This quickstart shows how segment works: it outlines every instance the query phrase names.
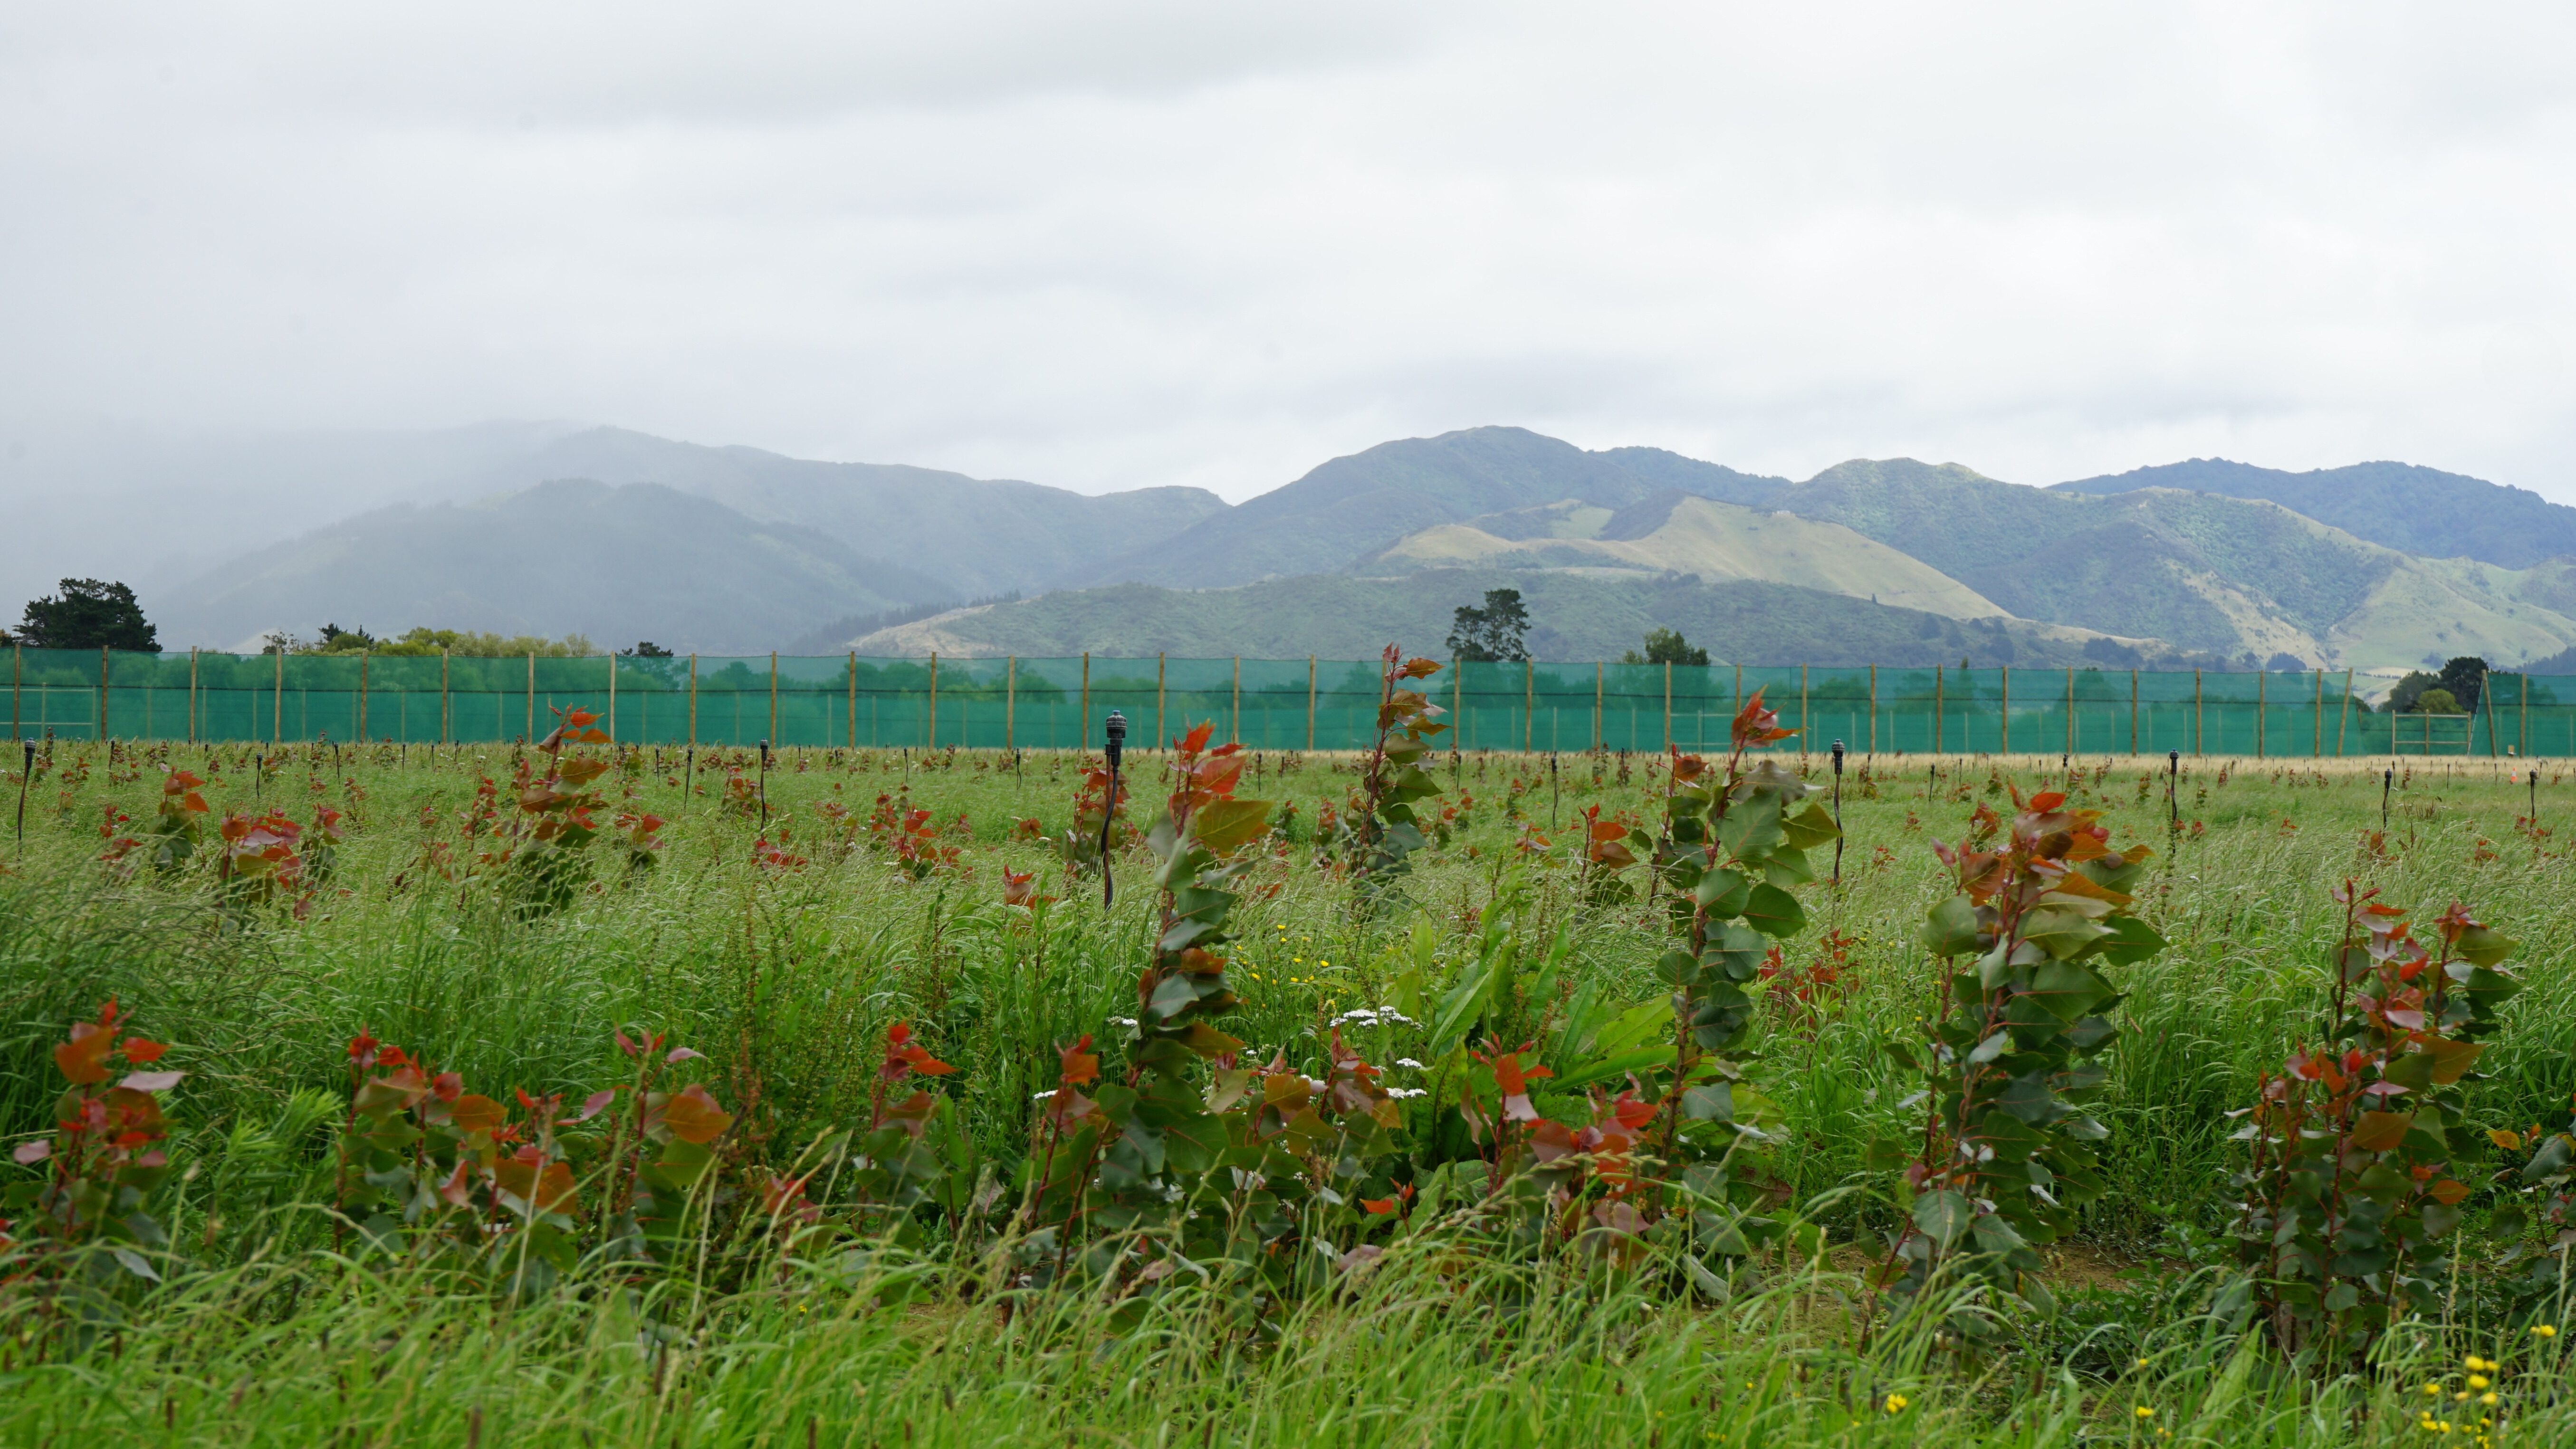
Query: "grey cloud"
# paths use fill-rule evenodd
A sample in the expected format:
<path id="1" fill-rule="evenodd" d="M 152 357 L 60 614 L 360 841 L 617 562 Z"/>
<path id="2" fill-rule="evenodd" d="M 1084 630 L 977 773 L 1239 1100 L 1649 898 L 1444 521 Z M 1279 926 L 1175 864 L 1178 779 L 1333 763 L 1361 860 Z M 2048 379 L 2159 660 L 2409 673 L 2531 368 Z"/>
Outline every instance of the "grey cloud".
<path id="1" fill-rule="evenodd" d="M 98 420 L 190 431 L 442 426 L 493 418 L 568 418 L 827 458 L 907 462 L 1093 489 L 1186 482 L 1240 498 L 1381 439 L 1507 421 L 1598 447 L 1641 442 L 1795 477 L 1851 455 L 1938 457 L 2033 483 L 2212 453 L 2294 468 L 2394 456 L 2576 498 L 2576 380 L 2547 362 L 2576 341 L 2575 197 L 2563 183 L 2576 91 L 2561 72 L 2576 21 L 2559 7 L 2249 6 L 1068 6 L 994 2 L 949 6 L 17 7 L 0 28 L 0 431 L 43 442 L 0 481 L 22 497 L 87 486 L 43 463 Z M 186 506 L 178 463 L 140 478 Z"/>

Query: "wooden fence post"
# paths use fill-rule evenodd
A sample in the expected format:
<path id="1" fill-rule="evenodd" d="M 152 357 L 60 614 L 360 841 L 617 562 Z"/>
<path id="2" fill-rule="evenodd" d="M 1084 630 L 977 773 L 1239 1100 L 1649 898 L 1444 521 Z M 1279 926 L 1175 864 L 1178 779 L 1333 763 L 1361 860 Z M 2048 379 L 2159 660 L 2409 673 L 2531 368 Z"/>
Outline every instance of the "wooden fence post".
<path id="1" fill-rule="evenodd" d="M 1937 756 L 1943 752 L 1943 737 L 1945 706 L 1945 679 L 1943 666 L 1936 666 L 1934 726 L 1933 731 L 1933 753 Z"/>
<path id="2" fill-rule="evenodd" d="M 526 718 L 524 739 L 531 743 L 537 738 L 534 734 L 535 666 L 536 655 L 532 650 L 527 657 L 526 686 Z"/>
<path id="3" fill-rule="evenodd" d="M 100 648 L 100 666 L 93 734 L 95 739 L 103 741 L 108 739 L 108 694 L 110 675 L 110 649 L 103 644 Z"/>
<path id="4" fill-rule="evenodd" d="M 768 710 L 768 726 L 766 737 L 774 746 L 782 742 L 778 730 L 779 673 L 779 655 L 774 649 L 771 653 Z"/>
<path id="5" fill-rule="evenodd" d="M 368 738 L 368 724 L 370 651 L 362 650 L 360 660 L 360 673 L 357 715 L 357 731 L 359 743 L 364 744 Z"/>
<path id="6" fill-rule="evenodd" d="M 693 751 L 698 739 L 698 691 L 697 686 L 698 656 L 693 653 L 689 656 L 687 744 Z"/>
<path id="7" fill-rule="evenodd" d="M 2008 756 L 2011 752 L 2009 734 L 2010 712 L 2009 677 L 2009 664 L 2001 667 L 2001 716 L 2001 753 Z"/>
<path id="8" fill-rule="evenodd" d="M 1016 656 L 1008 656 L 1006 663 L 1005 751 L 1015 751 L 1016 671 Z"/>
<path id="9" fill-rule="evenodd" d="M 1156 728 L 1156 748 L 1167 747 L 1168 738 L 1165 732 L 1166 702 L 1167 695 L 1166 662 L 1165 654 L 1157 652 L 1157 689 L 1155 718 Z"/>
<path id="10" fill-rule="evenodd" d="M 1534 679 L 1534 661 L 1525 660 L 1525 690 L 1524 753 L 1534 753 L 1535 692 Z"/>
<path id="11" fill-rule="evenodd" d="M 2205 742 L 2202 682 L 2202 670 L 2194 668 L 2194 754 L 2196 758 L 2205 756 Z"/>
<path id="12" fill-rule="evenodd" d="M 1315 747 L 1317 699 L 1317 665 L 1316 656 L 1310 654 L 1309 665 L 1309 696 L 1306 717 L 1306 752 L 1311 753 Z"/>
<path id="13" fill-rule="evenodd" d="M 1603 747 L 1605 726 L 1605 701 L 1604 697 L 1606 668 L 1604 661 L 1596 661 L 1596 678 L 1595 707 L 1593 713 L 1592 748 L 1597 751 Z"/>
<path id="14" fill-rule="evenodd" d="M 1233 657 L 1232 697 L 1229 742 L 1240 743 L 1241 658 L 1239 654 Z"/>
<path id="15" fill-rule="evenodd" d="M 2345 739 L 2350 715 L 2351 697 L 2352 669 L 2348 668 L 2338 714 L 2338 734 L 2337 757 L 2342 758 L 2345 753 Z"/>
<path id="16" fill-rule="evenodd" d="M 846 735 L 847 747 L 854 751 L 856 747 L 856 656 L 853 648 L 848 652 L 846 668 Z"/>
<path id="17" fill-rule="evenodd" d="M 927 722 L 929 726 L 924 750 L 936 750 L 937 707 L 939 680 L 939 660 L 937 651 L 932 650 L 929 657 Z"/>
<path id="18" fill-rule="evenodd" d="M 2132 694 L 2130 716 L 2130 748 L 2129 753 L 2134 759 L 2139 753 L 2139 671 L 2132 667 L 2131 674 Z"/>
<path id="19" fill-rule="evenodd" d="M 2066 670 L 2065 695 L 2066 720 L 2065 729 L 2065 758 L 2070 764 L 2076 743 L 2075 706 L 2075 670 L 2069 665 Z"/>
<path id="20" fill-rule="evenodd" d="M 1802 664 L 1800 682 L 1800 709 L 1798 737 L 1800 741 L 1800 751 L 1802 755 L 1807 754 L 1810 743 L 1808 736 L 1810 720 L 1809 697 L 1809 666 Z"/>
<path id="21" fill-rule="evenodd" d="M 192 646 L 190 656 L 188 718 L 188 742 L 192 745 L 197 744 L 199 725 L 198 709 L 199 667 L 199 649 Z"/>
<path id="22" fill-rule="evenodd" d="M 1868 755 L 1873 761 L 1876 751 L 1876 736 L 1879 710 L 1878 699 L 1878 667 L 1873 663 L 1869 668 L 1869 710 Z"/>
<path id="23" fill-rule="evenodd" d="M 1462 751 L 1466 736 L 1464 727 L 1465 719 L 1463 712 L 1463 661 L 1454 658 L 1449 662 L 1452 675 L 1453 699 L 1451 724 L 1452 752 Z"/>
<path id="24" fill-rule="evenodd" d="M 281 635 L 276 642 L 272 711 L 272 747 L 282 740 L 283 665 L 285 656 L 285 642 Z"/>
<path id="25" fill-rule="evenodd" d="M 445 646 L 441 648 L 440 698 L 440 740 L 442 744 L 452 744 L 452 711 L 449 668 L 450 652 Z"/>
<path id="26" fill-rule="evenodd" d="M 1090 655 L 1086 650 L 1082 655 L 1080 691 L 1080 708 L 1082 717 L 1078 724 L 1077 747 L 1087 749 L 1088 734 L 1090 679 Z"/>
<path id="27" fill-rule="evenodd" d="M 2315 671 L 2313 712 L 2314 739 L 2312 749 L 2312 757 L 2322 757 L 2322 668 Z"/>
<path id="28" fill-rule="evenodd" d="M 2268 705 L 2268 670 L 2258 670 L 2258 695 L 2256 721 L 2256 758 L 2263 759 L 2266 753 L 2266 732 Z"/>
<path id="29" fill-rule="evenodd" d="M 606 717 L 607 732 L 613 745 L 617 737 L 617 694 L 618 656 L 614 650 L 606 658 L 608 683 Z"/>
<path id="30" fill-rule="evenodd" d="M 1672 677 L 1673 665 L 1669 659 L 1664 663 L 1663 698 L 1663 744 L 1668 755 L 1672 748 Z"/>

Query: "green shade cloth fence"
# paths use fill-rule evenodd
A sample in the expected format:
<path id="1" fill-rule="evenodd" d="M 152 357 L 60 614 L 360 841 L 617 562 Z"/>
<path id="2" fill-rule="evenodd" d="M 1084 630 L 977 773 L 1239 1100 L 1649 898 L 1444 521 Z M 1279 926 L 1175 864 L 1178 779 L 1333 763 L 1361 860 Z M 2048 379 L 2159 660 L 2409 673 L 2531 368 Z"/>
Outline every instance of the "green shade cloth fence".
<path id="1" fill-rule="evenodd" d="M 547 657 L 165 654 L 12 649 L 8 701 L 13 736 L 254 741 L 327 739 L 474 743 L 541 737 L 562 708 L 591 709 L 622 743 L 900 747 L 1071 748 L 1095 740 L 1100 716 L 1123 710 L 1140 745 L 1165 740 L 1199 721 L 1252 748 L 1346 750 L 1366 746 L 1380 677 L 1375 661 L 1141 658 Z M 1937 753 L 2217 754 L 2292 758 L 2404 754 L 2576 756 L 2576 678 L 2492 674 L 2474 715 L 2388 717 L 2353 697 L 2349 673 L 2194 673 L 2045 669 L 1917 669 L 1478 663 L 1444 670 L 1420 686 L 1451 714 L 1456 746 L 1473 751 L 1722 749 L 1731 715 L 1757 690 L 1810 750 L 1840 738 L 1855 755 Z"/>

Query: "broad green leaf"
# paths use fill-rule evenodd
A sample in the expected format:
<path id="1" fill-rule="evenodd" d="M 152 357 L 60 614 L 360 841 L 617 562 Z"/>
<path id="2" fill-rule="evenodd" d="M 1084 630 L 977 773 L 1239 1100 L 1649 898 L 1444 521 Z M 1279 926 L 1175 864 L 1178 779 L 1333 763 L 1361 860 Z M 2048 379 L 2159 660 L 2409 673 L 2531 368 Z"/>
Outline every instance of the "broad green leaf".
<path id="1" fill-rule="evenodd" d="M 1732 917 L 1742 913 L 1750 896 L 1751 885 L 1741 873 L 1723 868 L 1710 870 L 1701 876 L 1693 892 L 1696 905 L 1712 917 Z"/>
<path id="2" fill-rule="evenodd" d="M 2521 1177 L 2525 1182 L 2541 1182 L 2566 1169 L 2576 1157 L 2576 1143 L 2563 1133 L 2550 1135 L 2536 1149 L 2530 1162 L 2522 1168 Z"/>
<path id="3" fill-rule="evenodd" d="M 2058 959 L 2069 958 L 2093 942 L 2111 934 L 2109 928 L 2072 909 L 2050 906 L 2034 909 L 2021 919 L 2019 938 Z"/>
<path id="4" fill-rule="evenodd" d="M 2026 1241 L 1998 1214 L 1986 1214 L 1975 1218 L 1973 1225 L 1973 1235 L 1979 1248 L 1987 1252 L 2004 1253 L 2027 1247 Z"/>
<path id="5" fill-rule="evenodd" d="M 1955 1190 L 1941 1189 L 1920 1195 L 1913 1204 L 1912 1219 L 1918 1229 L 1944 1249 L 1954 1246 L 1969 1230 L 1975 1213 L 1965 1197 Z"/>
<path id="6" fill-rule="evenodd" d="M 1765 884 L 1752 887 L 1744 913 L 1746 924 L 1767 935 L 1783 938 L 1793 935 L 1803 929 L 1806 923 L 1803 909 L 1795 898 L 1776 886 Z"/>
<path id="7" fill-rule="evenodd" d="M 1782 819 L 1780 827 L 1791 848 L 1803 851 L 1830 842 L 1841 833 L 1826 810 L 1818 803 L 1811 801 L 1801 810 Z"/>
<path id="8" fill-rule="evenodd" d="M 1735 1121 L 1735 1109 L 1731 1084 L 1722 1081 L 1694 1085 L 1684 1092 L 1681 1104 L 1681 1114 L 1685 1120 L 1710 1120 L 1729 1122 Z"/>
<path id="9" fill-rule="evenodd" d="M 2029 996 L 2062 1023 L 2071 1024 L 2091 1012 L 2100 1001 L 2111 994 L 2111 989 L 2097 974 L 2082 965 L 2064 961 L 2051 961 L 2042 964 L 2033 974 Z"/>
<path id="10" fill-rule="evenodd" d="M 1732 805 L 1720 828 L 1720 842 L 1729 854 L 1740 860 L 1759 860 L 1784 843 L 1784 835 L 1780 823 L 1780 800 L 1774 795 L 1758 794 Z"/>
<path id="11" fill-rule="evenodd" d="M 1729 922 L 1709 932 L 1701 960 L 1703 966 L 1715 968 L 1733 981 L 1752 980 L 1768 947 L 1764 937 L 1751 925 Z"/>
<path id="12" fill-rule="evenodd" d="M 2492 967 L 2513 953 L 2518 943 L 2489 928 L 2478 926 L 2464 931 L 2455 945 L 2456 955 L 2479 966 Z"/>
<path id="13" fill-rule="evenodd" d="M 2142 961 L 2165 949 L 2169 943 L 2144 922 L 2132 916 L 2121 915 L 2102 922 L 2110 933 L 2097 942 L 2093 954 L 2110 965 L 2128 965 Z"/>
<path id="14" fill-rule="evenodd" d="M 1696 979 L 1700 963 L 1687 951 L 1675 949 L 1663 952 L 1655 964 L 1655 973 L 1658 979 L 1671 986 L 1686 987 Z"/>
<path id="15" fill-rule="evenodd" d="M 2481 966 L 2474 966 L 2462 976 L 2454 966 L 2453 973 L 2465 990 L 2474 995 L 2487 996 L 2499 1002 L 2516 994 L 2522 989 L 2522 982 Z"/>
<path id="16" fill-rule="evenodd" d="M 1929 911 L 1921 938 L 1927 950 L 1935 956 L 1952 956 L 1978 950 L 1979 926 L 1974 906 L 1965 894 L 1948 897 Z"/>
<path id="17" fill-rule="evenodd" d="M 1271 804 L 1265 801 L 1229 799 L 1213 802 L 1200 808 L 1191 818 L 1191 834 L 1201 844 L 1220 857 L 1230 855 L 1267 833 Z"/>

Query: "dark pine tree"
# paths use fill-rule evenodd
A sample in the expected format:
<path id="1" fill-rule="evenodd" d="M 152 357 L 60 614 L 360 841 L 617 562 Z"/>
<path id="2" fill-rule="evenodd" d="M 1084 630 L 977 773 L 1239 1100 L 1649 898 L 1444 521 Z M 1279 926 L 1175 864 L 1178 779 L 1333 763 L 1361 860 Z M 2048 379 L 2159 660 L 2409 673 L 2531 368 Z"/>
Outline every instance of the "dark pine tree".
<path id="1" fill-rule="evenodd" d="M 33 647 L 51 649 L 111 649 L 160 653 L 156 629 L 146 619 L 132 590 L 122 583 L 87 579 L 62 579 L 58 596 L 33 600 L 25 606 L 20 642 Z"/>

